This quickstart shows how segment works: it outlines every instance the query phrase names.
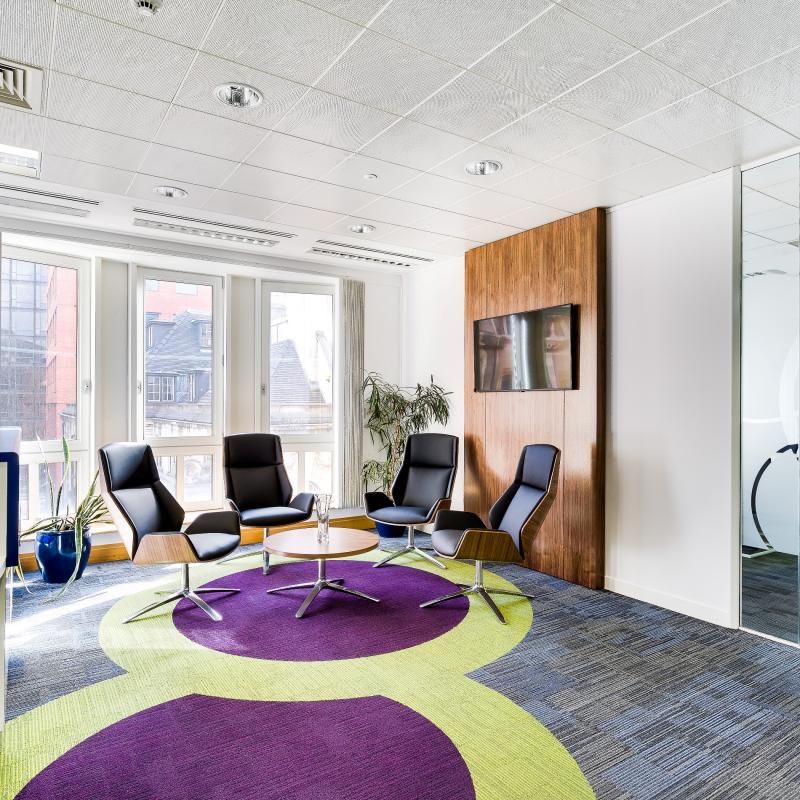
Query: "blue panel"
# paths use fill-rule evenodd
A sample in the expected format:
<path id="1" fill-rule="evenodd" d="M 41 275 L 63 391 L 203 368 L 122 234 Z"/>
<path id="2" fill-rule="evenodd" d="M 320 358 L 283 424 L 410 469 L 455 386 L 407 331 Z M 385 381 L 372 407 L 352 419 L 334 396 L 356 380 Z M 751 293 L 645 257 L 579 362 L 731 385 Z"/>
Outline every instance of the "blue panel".
<path id="1" fill-rule="evenodd" d="M 19 562 L 18 541 L 19 511 L 19 455 L 14 452 L 0 452 L 0 463 L 4 462 L 8 464 L 7 473 L 8 478 L 7 493 L 6 526 L 7 533 L 6 566 L 11 567 L 17 566 Z"/>

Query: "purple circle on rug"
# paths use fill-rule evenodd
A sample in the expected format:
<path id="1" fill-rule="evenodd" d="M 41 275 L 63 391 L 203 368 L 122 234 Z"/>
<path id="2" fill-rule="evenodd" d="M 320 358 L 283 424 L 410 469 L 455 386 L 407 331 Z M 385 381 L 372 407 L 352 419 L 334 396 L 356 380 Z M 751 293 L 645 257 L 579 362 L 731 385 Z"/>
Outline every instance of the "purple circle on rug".
<path id="1" fill-rule="evenodd" d="M 327 565 L 328 579 L 344 578 L 343 585 L 380 598 L 380 603 L 323 588 L 302 619 L 296 619 L 295 614 L 309 591 L 308 587 L 268 595 L 266 589 L 316 580 L 317 562 L 288 562 L 274 566 L 266 577 L 260 568 L 238 572 L 205 584 L 209 587 L 239 588 L 241 593 L 202 595 L 225 616 L 222 622 L 213 622 L 187 599 L 177 603 L 172 620 L 183 635 L 205 647 L 230 654 L 262 659 L 304 661 L 350 659 L 401 650 L 434 639 L 456 626 L 465 616 L 469 607 L 468 599 L 462 597 L 425 609 L 418 608 L 422 602 L 459 590 L 454 584 L 441 575 L 410 567 L 393 565 L 375 569 L 370 561 L 332 560 Z"/>
<path id="2" fill-rule="evenodd" d="M 381 696 L 339 700 L 292 702 L 237 700 L 193 694 L 146 709 L 105 728 L 66 752 L 31 780 L 17 796 L 18 800 L 50 800 L 54 797 L 73 797 L 89 800 L 295 800 L 474 800 L 475 792 L 467 766 L 451 740 L 429 720 L 404 705 Z"/>

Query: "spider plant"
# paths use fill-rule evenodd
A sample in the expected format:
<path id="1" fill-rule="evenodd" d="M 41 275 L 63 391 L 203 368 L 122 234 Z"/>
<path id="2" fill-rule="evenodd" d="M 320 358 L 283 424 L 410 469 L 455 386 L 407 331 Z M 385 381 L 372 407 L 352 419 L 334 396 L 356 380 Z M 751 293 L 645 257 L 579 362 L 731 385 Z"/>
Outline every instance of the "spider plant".
<path id="1" fill-rule="evenodd" d="M 62 436 L 62 447 L 64 458 L 61 479 L 57 488 L 53 480 L 49 462 L 45 466 L 48 481 L 50 514 L 36 522 L 20 534 L 20 541 L 29 538 L 34 538 L 39 532 L 63 532 L 72 531 L 74 535 L 76 562 L 73 572 L 67 581 L 53 599 L 60 597 L 76 579 L 79 570 L 84 538 L 89 532 L 90 526 L 105 515 L 105 506 L 103 500 L 96 492 L 98 473 L 96 472 L 89 489 L 83 499 L 73 511 L 65 501 L 65 488 L 68 484 L 72 466 L 70 448 L 66 438 Z M 44 454 L 39 442 L 40 452 Z M 20 567 L 17 572 L 22 576 Z"/>
<path id="2" fill-rule="evenodd" d="M 449 394 L 431 378 L 430 383 L 425 385 L 419 383 L 413 388 L 400 387 L 387 381 L 376 372 L 369 372 L 365 377 L 362 388 L 365 402 L 365 423 L 372 441 L 378 444 L 384 456 L 383 460 L 371 459 L 362 466 L 362 477 L 366 487 L 376 485 L 388 495 L 395 476 L 401 465 L 408 436 L 421 432 L 434 423 L 445 425 L 449 418 L 450 409 Z"/>

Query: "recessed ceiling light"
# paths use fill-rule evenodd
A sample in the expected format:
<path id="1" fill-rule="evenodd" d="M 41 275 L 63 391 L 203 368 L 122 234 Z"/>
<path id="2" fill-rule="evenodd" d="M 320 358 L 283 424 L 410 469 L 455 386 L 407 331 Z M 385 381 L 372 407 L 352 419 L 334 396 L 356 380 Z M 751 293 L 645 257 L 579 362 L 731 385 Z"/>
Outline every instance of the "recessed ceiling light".
<path id="1" fill-rule="evenodd" d="M 164 230 L 206 238 L 244 244 L 256 245 L 262 247 L 274 247 L 278 242 L 259 237 L 237 234 L 237 233 L 206 229 L 202 229 L 190 226 L 156 220 L 135 218 L 133 225 L 143 227 Z"/>
<path id="2" fill-rule="evenodd" d="M 363 223 L 357 223 L 350 226 L 349 230 L 354 233 L 359 234 L 367 234 L 372 233 L 376 230 L 375 226 L 369 224 Z"/>
<path id="3" fill-rule="evenodd" d="M 188 192 L 184 189 L 172 186 L 162 185 L 154 188 L 153 192 L 159 195 L 169 198 L 184 198 L 188 196 Z"/>
<path id="4" fill-rule="evenodd" d="M 136 10 L 138 14 L 142 16 L 151 17 L 158 13 L 162 4 L 162 0 L 129 0 L 130 5 Z"/>
<path id="5" fill-rule="evenodd" d="M 28 177 L 38 177 L 40 162 L 40 155 L 39 151 L 32 150 L 0 144 L 0 171 Z"/>
<path id="6" fill-rule="evenodd" d="M 362 177 L 366 180 L 376 180 L 378 177 L 378 175 L 374 173 L 365 173 Z"/>
<path id="7" fill-rule="evenodd" d="M 216 87 L 214 93 L 217 100 L 226 105 L 236 108 L 252 108 L 257 106 L 262 102 L 263 96 L 259 90 L 249 85 L 232 83 L 230 84 L 223 84 Z"/>
<path id="8" fill-rule="evenodd" d="M 467 163 L 464 168 L 467 174 L 478 176 L 484 176 L 494 174 L 498 172 L 502 169 L 502 165 L 500 162 L 492 160 L 481 160 Z"/>

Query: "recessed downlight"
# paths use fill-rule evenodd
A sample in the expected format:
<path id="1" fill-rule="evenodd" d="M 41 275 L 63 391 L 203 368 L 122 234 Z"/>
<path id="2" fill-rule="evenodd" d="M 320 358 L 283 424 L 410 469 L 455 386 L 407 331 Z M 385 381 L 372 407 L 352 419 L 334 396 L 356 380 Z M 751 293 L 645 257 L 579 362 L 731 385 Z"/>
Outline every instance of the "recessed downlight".
<path id="1" fill-rule="evenodd" d="M 154 187 L 153 192 L 164 197 L 172 199 L 177 198 L 184 198 L 188 196 L 188 192 L 184 189 L 179 187 L 164 185 Z"/>
<path id="2" fill-rule="evenodd" d="M 482 160 L 478 161 L 470 162 L 465 165 L 464 169 L 467 174 L 478 176 L 485 176 L 494 174 L 498 172 L 502 169 L 502 163 L 492 160 Z"/>
<path id="3" fill-rule="evenodd" d="M 244 84 L 231 83 L 217 86 L 214 91 L 214 95 L 218 101 L 226 105 L 236 108 L 252 108 L 261 104 L 263 97 L 262 93 L 254 87 Z"/>
<path id="4" fill-rule="evenodd" d="M 130 5 L 133 7 L 140 16 L 151 17 L 158 13 L 162 4 L 161 0 L 129 0 Z"/>
<path id="5" fill-rule="evenodd" d="M 352 232 L 358 234 L 368 234 L 372 233 L 376 230 L 375 226 L 365 223 L 357 223 L 350 226 L 349 229 Z"/>
<path id="6" fill-rule="evenodd" d="M 366 180 L 374 180 L 378 179 L 378 175 L 375 173 L 365 173 L 362 177 Z"/>

